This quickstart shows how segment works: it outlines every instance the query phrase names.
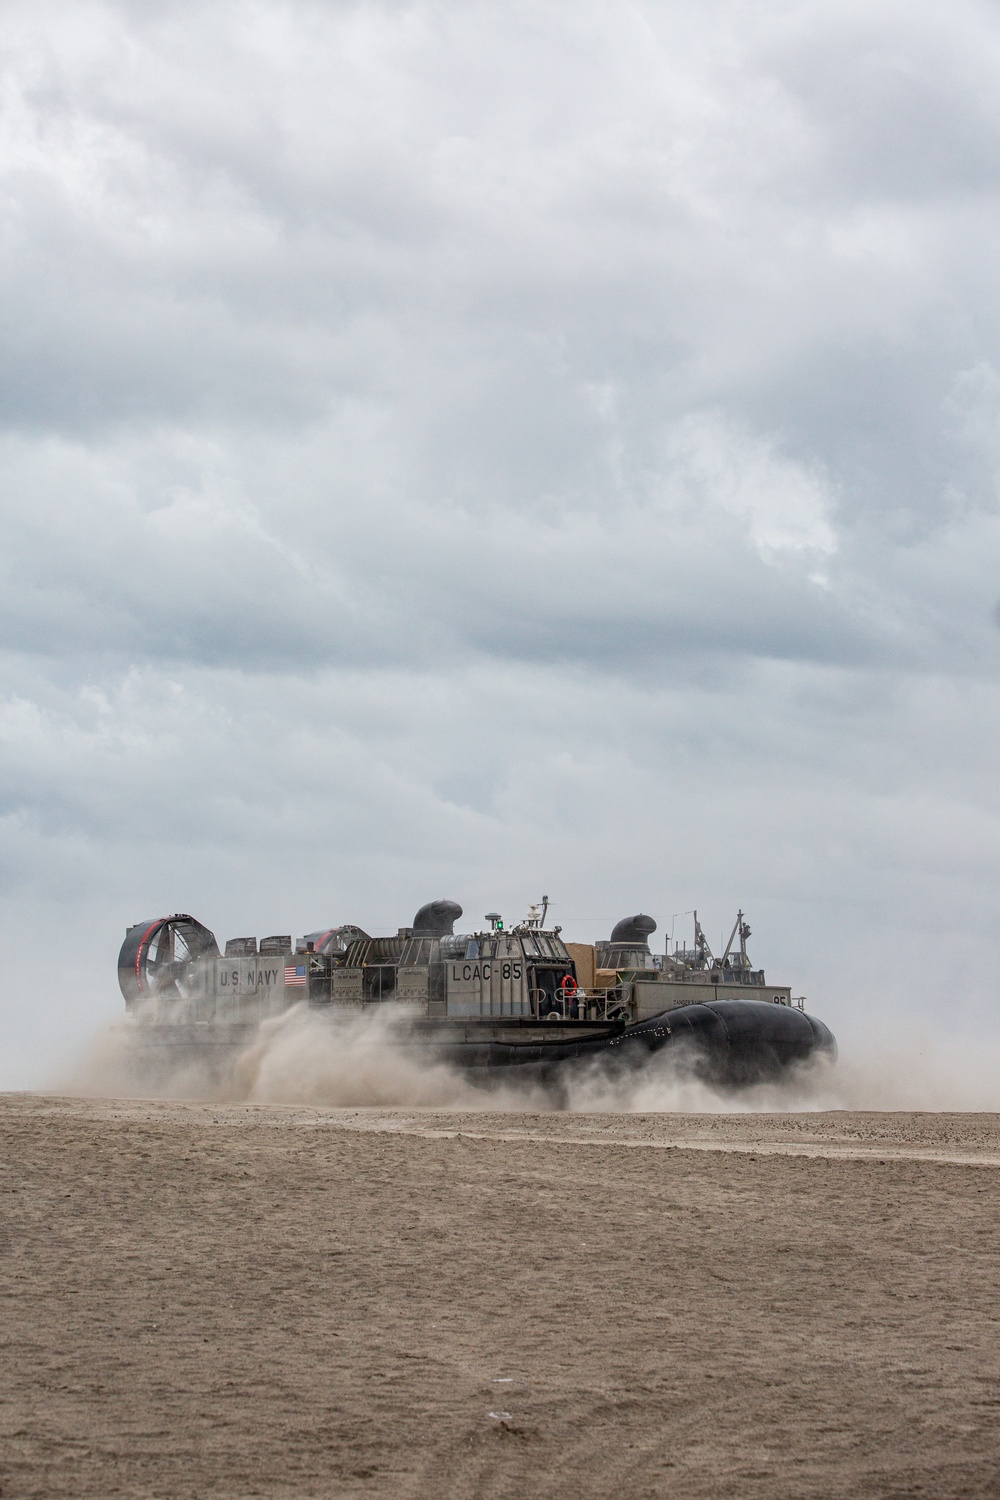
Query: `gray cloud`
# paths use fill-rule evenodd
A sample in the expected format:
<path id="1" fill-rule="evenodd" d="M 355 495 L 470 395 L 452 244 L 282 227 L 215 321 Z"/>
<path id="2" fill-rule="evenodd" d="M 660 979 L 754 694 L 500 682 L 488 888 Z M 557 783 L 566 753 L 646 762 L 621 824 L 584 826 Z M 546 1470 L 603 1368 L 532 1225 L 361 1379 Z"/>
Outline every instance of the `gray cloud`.
<path id="1" fill-rule="evenodd" d="M 454 893 L 472 913 L 550 890 L 582 935 L 597 914 L 753 906 L 764 957 L 816 997 L 835 1026 L 857 1026 L 867 1004 L 933 1006 L 947 991 L 971 1026 L 986 1011 L 1000 852 L 991 750 L 997 727 L 1000 353 L 996 256 L 999 21 L 981 4 L 571 6 L 66 4 L 51 1 L 0 18 L 0 481 L 3 493 L 0 927 L 11 1079 L 32 1078 L 53 1041 L 117 1010 L 111 967 L 121 927 L 148 911 L 187 906 L 221 928 L 306 928 L 334 918 L 393 928 L 428 894 Z M 55 931 L 71 975 L 42 1018 L 25 997 Z"/>

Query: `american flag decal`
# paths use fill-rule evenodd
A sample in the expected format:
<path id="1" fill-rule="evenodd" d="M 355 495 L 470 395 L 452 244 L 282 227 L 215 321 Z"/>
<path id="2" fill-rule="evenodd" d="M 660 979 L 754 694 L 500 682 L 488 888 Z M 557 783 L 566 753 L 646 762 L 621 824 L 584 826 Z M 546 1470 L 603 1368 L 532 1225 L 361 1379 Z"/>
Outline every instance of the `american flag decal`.
<path id="1" fill-rule="evenodd" d="M 300 986 L 304 987 L 306 984 L 306 965 L 291 965 L 284 968 L 284 983 L 286 987 L 293 986 Z"/>

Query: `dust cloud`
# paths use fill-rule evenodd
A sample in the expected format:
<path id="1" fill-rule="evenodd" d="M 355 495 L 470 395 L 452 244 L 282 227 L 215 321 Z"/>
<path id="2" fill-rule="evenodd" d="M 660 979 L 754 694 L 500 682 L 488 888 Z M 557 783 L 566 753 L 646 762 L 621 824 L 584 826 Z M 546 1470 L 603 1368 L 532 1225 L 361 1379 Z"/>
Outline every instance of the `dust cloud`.
<path id="1" fill-rule="evenodd" d="M 478 1086 L 415 1042 L 406 1033 L 406 1013 L 396 1007 L 387 1005 L 345 1019 L 324 1017 L 300 1007 L 261 1025 L 258 1039 L 235 1060 L 234 1078 L 242 1098 L 252 1102 L 325 1104 L 337 1106 L 520 1109 L 547 1108 L 543 1089 L 511 1086 L 504 1081 L 487 1080 Z"/>
<path id="2" fill-rule="evenodd" d="M 541 1087 L 509 1086 L 505 1080 L 489 1078 L 477 1084 L 414 1041 L 407 1031 L 407 1012 L 388 1003 L 371 1010 L 339 1016 L 319 1014 L 303 1003 L 259 1024 L 252 1039 L 241 1050 L 150 1046 L 141 1014 L 102 1032 L 75 1070 L 59 1081 L 62 1091 L 90 1096 L 175 1098 L 211 1102 L 327 1105 L 333 1107 L 392 1107 L 477 1109 L 547 1109 L 553 1105 Z"/>
<path id="3" fill-rule="evenodd" d="M 245 1048 L 235 1051 L 149 1047 L 141 1016 L 134 1017 L 102 1034 L 70 1075 L 52 1081 L 63 1093 L 90 1096 L 357 1107 L 532 1111 L 563 1110 L 584 1113 L 719 1113 L 846 1110 L 1000 1111 L 1000 1044 L 950 1038 L 912 1027 L 904 1042 L 897 1031 L 871 1029 L 862 1043 L 848 1042 L 836 1062 L 823 1057 L 792 1068 L 782 1080 L 736 1089 L 710 1085 L 698 1077 L 691 1054 L 673 1049 L 662 1051 L 637 1070 L 613 1075 L 598 1062 L 569 1070 L 557 1089 L 507 1073 L 475 1078 L 443 1061 L 406 1032 L 406 1013 L 390 1005 L 340 1018 L 316 1013 L 303 1004 L 261 1024 Z"/>

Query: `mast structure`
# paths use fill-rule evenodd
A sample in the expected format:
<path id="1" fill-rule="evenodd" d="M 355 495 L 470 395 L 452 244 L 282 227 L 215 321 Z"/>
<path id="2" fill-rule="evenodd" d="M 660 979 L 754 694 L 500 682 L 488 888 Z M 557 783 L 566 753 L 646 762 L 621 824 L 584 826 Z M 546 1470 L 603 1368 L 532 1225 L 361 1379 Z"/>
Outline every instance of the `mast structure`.
<path id="1" fill-rule="evenodd" d="M 695 932 L 695 946 L 698 957 L 703 967 L 713 966 L 715 962 L 708 940 L 699 920 L 697 910 L 693 911 Z"/>
<path id="2" fill-rule="evenodd" d="M 747 970 L 750 966 L 746 945 L 747 939 L 751 934 L 751 930 L 744 918 L 744 913 L 739 910 L 720 964 L 725 967 L 730 958 L 735 940 L 739 936 L 739 956 L 738 963 L 732 966 Z"/>

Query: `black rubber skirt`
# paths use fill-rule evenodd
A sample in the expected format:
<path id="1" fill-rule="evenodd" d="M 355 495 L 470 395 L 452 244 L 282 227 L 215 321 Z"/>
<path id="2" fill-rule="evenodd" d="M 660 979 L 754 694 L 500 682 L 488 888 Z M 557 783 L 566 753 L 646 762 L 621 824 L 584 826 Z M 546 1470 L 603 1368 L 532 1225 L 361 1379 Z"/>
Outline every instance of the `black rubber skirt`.
<path id="1" fill-rule="evenodd" d="M 819 1055 L 836 1057 L 836 1041 L 823 1021 L 796 1009 L 757 1000 L 713 1000 L 670 1010 L 606 1036 L 517 1043 L 467 1041 L 441 1049 L 448 1062 L 479 1074 L 495 1070 L 525 1073 L 543 1081 L 556 1080 L 574 1068 L 595 1064 L 614 1074 L 642 1067 L 652 1055 L 667 1050 L 676 1054 L 678 1063 L 706 1081 L 737 1087 L 782 1077 L 792 1066 Z"/>

